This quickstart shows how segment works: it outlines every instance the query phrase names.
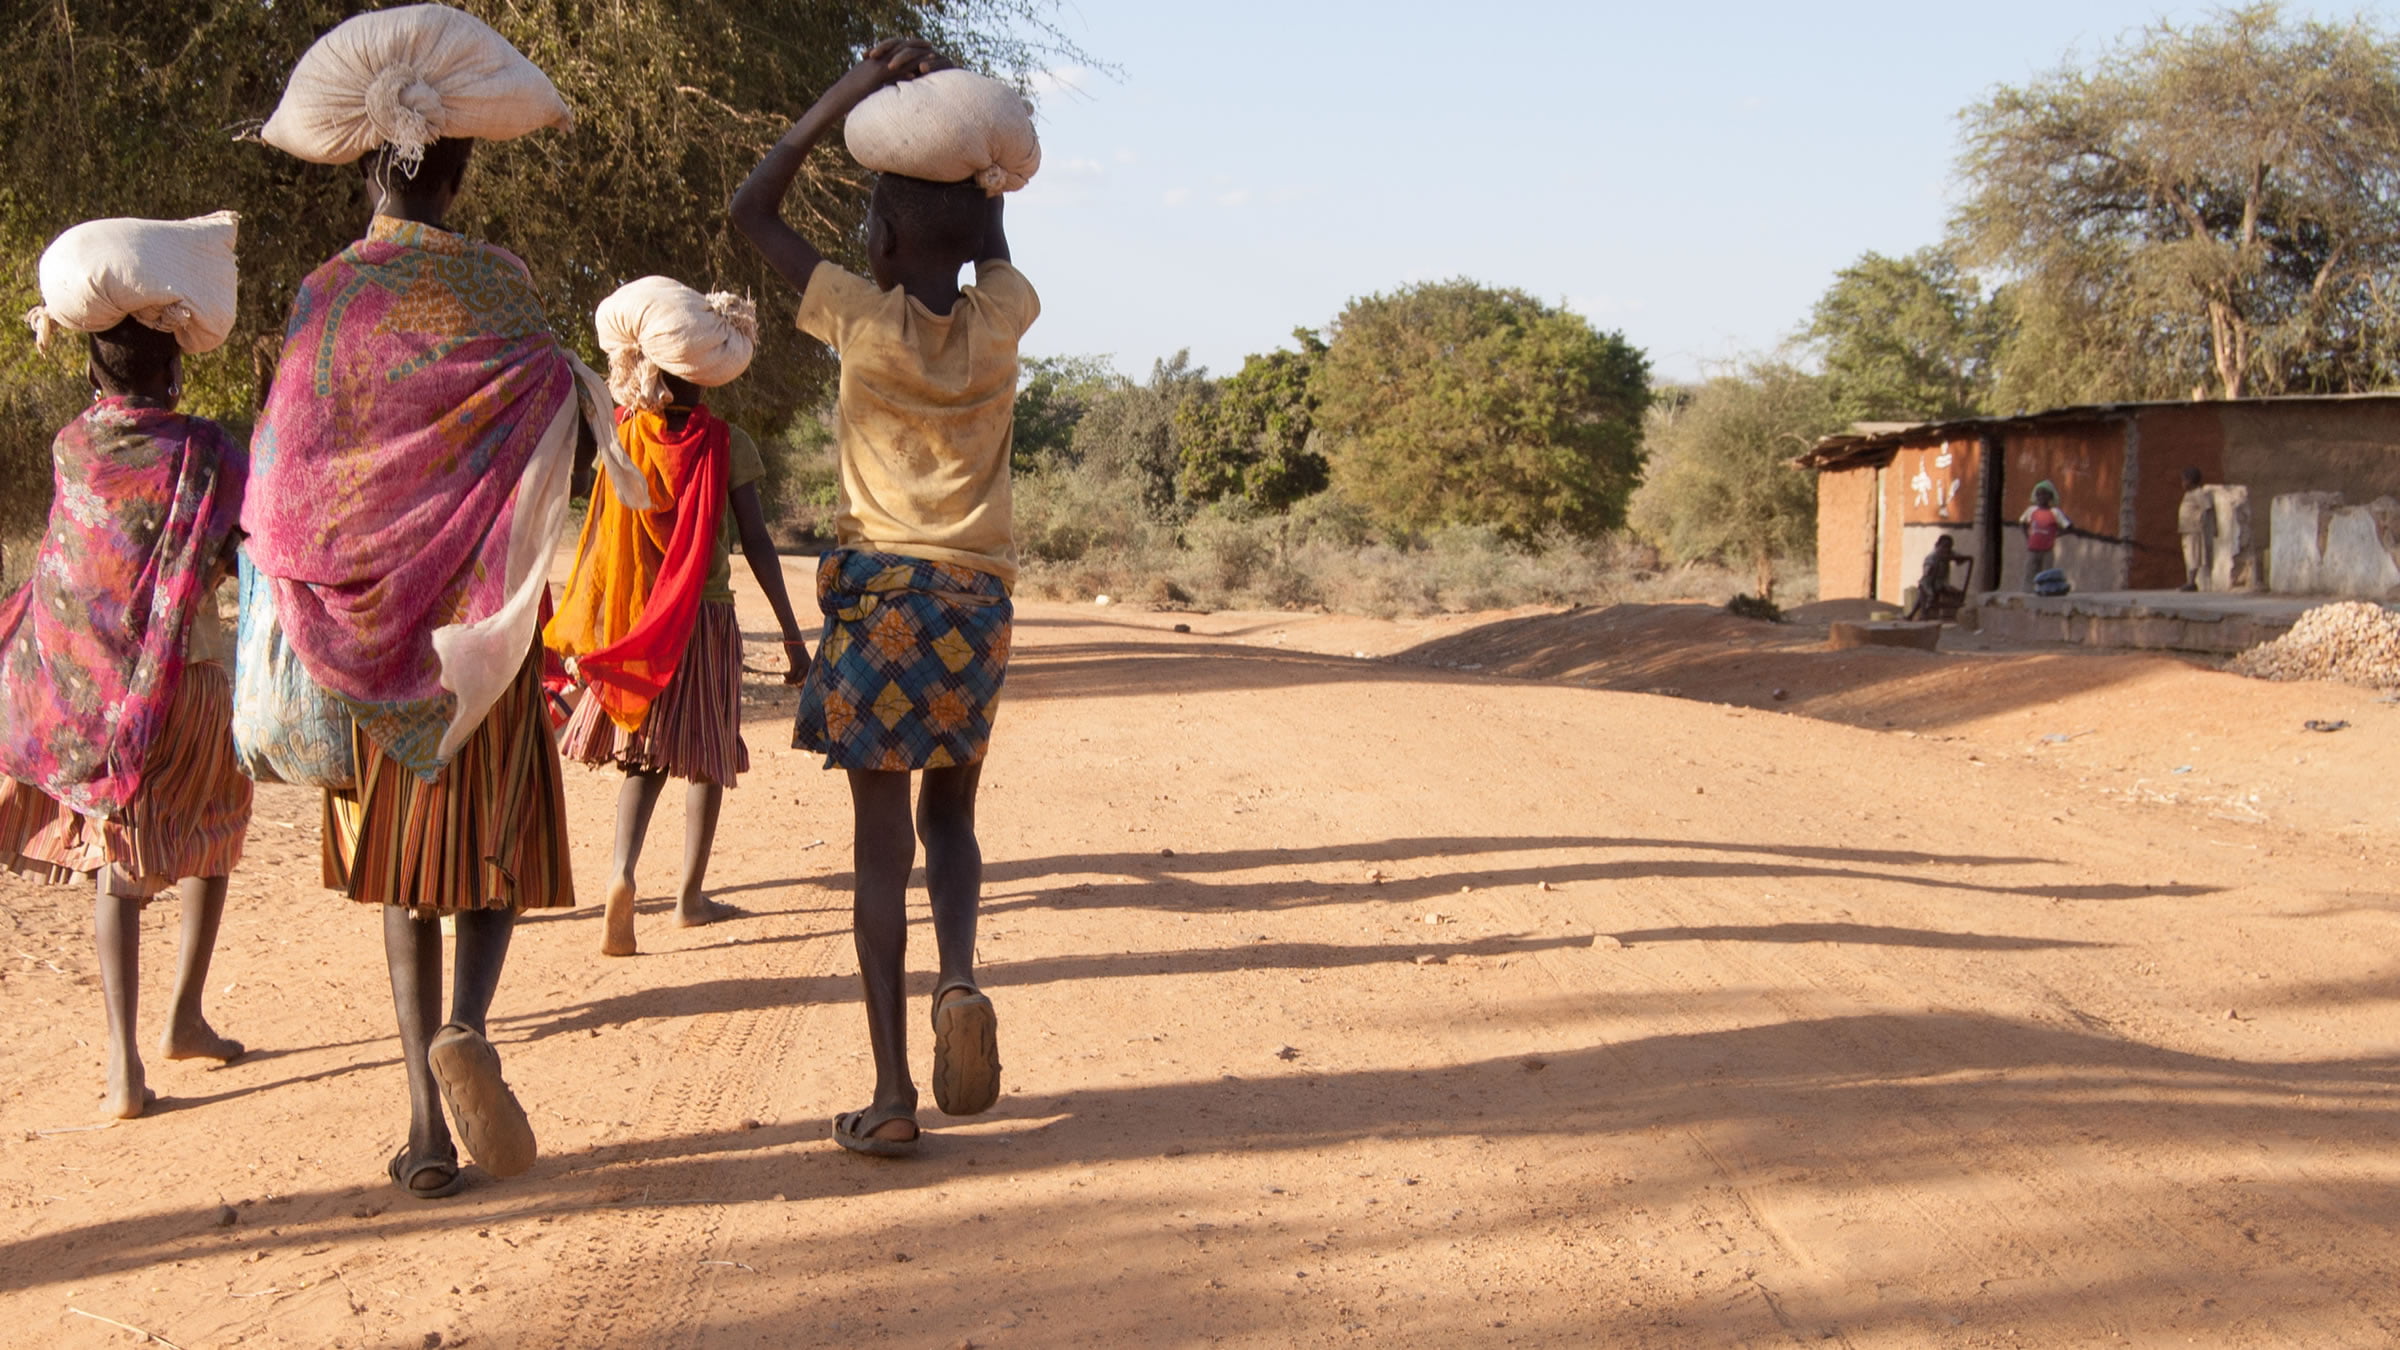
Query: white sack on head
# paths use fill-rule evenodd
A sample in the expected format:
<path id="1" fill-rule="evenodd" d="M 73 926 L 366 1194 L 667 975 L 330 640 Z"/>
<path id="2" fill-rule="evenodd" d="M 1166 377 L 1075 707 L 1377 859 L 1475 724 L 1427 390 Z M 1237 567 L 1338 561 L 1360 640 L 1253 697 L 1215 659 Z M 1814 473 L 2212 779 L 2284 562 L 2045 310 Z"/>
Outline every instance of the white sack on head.
<path id="1" fill-rule="evenodd" d="M 223 344 L 235 322 L 238 279 L 236 252 L 239 216 L 230 210 L 182 221 L 118 218 L 89 221 L 66 230 L 42 253 L 37 270 L 43 302 L 26 316 L 44 347 L 53 331 L 106 332 L 130 316 L 151 329 L 175 335 L 182 352 L 199 354 Z"/>
<path id="2" fill-rule="evenodd" d="M 602 302 L 594 314 L 600 345 L 609 357 L 608 383 L 612 395 L 621 406 L 654 411 L 669 401 L 661 370 L 703 387 L 721 387 L 741 375 L 752 361 L 757 331 L 754 303 L 725 291 L 703 295 L 685 284 L 660 276 L 649 276 L 624 285 Z"/>
<path id="3" fill-rule="evenodd" d="M 415 165 L 426 146 L 438 138 L 508 139 L 548 127 L 571 128 L 574 117 L 547 76 L 481 19 L 443 4 L 421 4 L 355 15 L 326 33 L 300 58 L 277 109 L 260 133 L 266 142 L 311 163 L 346 164 L 389 144 L 404 165 Z"/>
<path id="4" fill-rule="evenodd" d="M 1040 149 L 1029 105 L 1012 87 L 969 70 L 949 69 L 888 85 L 863 101 L 850 113 L 845 126 L 845 143 L 856 162 L 871 170 L 947 183 L 974 180 L 991 196 L 1022 188 L 1040 168 Z"/>

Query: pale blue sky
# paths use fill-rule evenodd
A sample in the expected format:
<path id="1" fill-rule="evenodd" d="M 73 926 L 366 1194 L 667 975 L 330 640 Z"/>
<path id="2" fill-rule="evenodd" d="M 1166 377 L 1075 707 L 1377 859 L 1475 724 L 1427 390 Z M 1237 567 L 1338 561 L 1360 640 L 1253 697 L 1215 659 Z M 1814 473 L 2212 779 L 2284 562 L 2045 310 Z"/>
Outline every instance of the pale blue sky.
<path id="1" fill-rule="evenodd" d="M 1361 0 L 1065 0 L 1058 17 L 1069 38 L 1120 69 L 1114 77 L 1068 70 L 1042 82 L 1043 173 L 1010 203 L 1012 247 L 1045 298 L 1045 315 L 1025 341 L 1028 354 L 1107 354 L 1132 375 L 1182 346 L 1219 374 L 1336 314 L 1351 297 L 1458 274 L 1561 301 L 1647 350 L 1659 375 L 1676 379 L 1787 338 L 1836 270 L 1869 249 L 1902 254 L 1938 239 L 1949 209 L 1959 110 L 1999 83 L 2017 83 L 2161 18 L 2186 23 L 2213 7 L 2104 0 L 2015 0 L 2014 4 L 1868 3 L 1365 3 Z M 2294 11 L 2347 16 L 2357 7 L 2318 6 Z"/>

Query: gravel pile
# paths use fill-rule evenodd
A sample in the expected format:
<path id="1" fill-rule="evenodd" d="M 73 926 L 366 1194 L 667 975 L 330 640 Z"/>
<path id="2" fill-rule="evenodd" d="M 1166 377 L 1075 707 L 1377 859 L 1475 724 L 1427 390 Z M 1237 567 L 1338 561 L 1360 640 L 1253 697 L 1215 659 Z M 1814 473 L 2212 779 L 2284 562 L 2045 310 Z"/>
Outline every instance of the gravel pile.
<path id="1" fill-rule="evenodd" d="M 2400 688 L 2400 614 L 2369 602 L 2344 602 L 2322 605 L 2305 612 L 2285 636 L 2242 653 L 2229 666 L 2235 673 L 2270 680 L 2322 680 L 2380 689 Z"/>

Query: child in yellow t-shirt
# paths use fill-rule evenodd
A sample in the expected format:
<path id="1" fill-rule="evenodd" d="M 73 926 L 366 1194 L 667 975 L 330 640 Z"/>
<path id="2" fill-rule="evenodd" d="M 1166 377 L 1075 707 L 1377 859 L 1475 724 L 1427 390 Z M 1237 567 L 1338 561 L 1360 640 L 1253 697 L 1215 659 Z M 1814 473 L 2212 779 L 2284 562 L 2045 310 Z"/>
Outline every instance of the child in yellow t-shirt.
<path id="1" fill-rule="evenodd" d="M 877 180 L 866 227 L 870 280 L 841 269 L 781 219 L 781 202 L 811 149 L 862 100 L 882 87 L 950 66 L 920 41 L 882 42 L 810 108 L 745 181 L 732 201 L 733 222 L 802 295 L 798 327 L 834 347 L 841 363 L 837 432 L 842 490 L 836 549 L 820 560 L 817 595 L 827 623 L 801 696 L 794 743 L 847 770 L 855 811 L 855 933 L 878 1080 L 871 1106 L 835 1117 L 834 1138 L 852 1151 L 895 1157 L 917 1149 L 916 1088 L 907 1064 L 904 895 L 921 834 L 940 970 L 933 1002 L 935 1101 L 950 1116 L 987 1111 L 1000 1091 L 994 1008 L 972 976 L 982 860 L 974 829 L 975 794 L 1009 652 L 1015 567 L 1009 477 L 1019 338 L 1040 312 L 1036 293 L 1010 263 L 999 198 L 973 182 L 937 183 L 886 173 Z M 912 830 L 910 773 L 924 772 Z M 977 283 L 961 288 L 957 276 L 972 262 Z"/>

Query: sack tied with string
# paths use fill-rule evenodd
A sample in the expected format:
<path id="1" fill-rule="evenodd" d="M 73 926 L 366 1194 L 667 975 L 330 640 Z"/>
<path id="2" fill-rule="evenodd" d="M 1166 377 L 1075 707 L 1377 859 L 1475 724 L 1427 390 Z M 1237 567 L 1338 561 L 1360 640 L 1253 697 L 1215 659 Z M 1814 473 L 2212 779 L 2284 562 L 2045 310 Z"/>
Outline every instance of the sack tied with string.
<path id="1" fill-rule="evenodd" d="M 889 85 L 860 102 L 845 123 L 845 143 L 856 162 L 871 170 L 946 183 L 973 180 L 991 196 L 1023 188 L 1040 167 L 1040 149 L 1029 103 L 1010 85 L 970 71 L 951 68 Z"/>
<path id="2" fill-rule="evenodd" d="M 277 108 L 260 133 L 266 142 L 310 163 L 349 164 L 381 146 L 391 146 L 403 166 L 413 166 L 427 145 L 440 138 L 509 139 L 548 127 L 571 128 L 574 117 L 547 76 L 484 21 L 445 4 L 419 4 L 356 15 L 323 34 L 296 65 Z"/>
<path id="3" fill-rule="evenodd" d="M 669 277 L 648 276 L 626 284 L 602 301 L 595 312 L 595 326 L 601 347 L 608 355 L 608 382 L 612 396 L 621 407 L 655 412 L 668 402 L 662 371 L 704 388 L 722 387 L 744 373 L 752 359 L 758 329 L 753 302 L 725 291 L 705 295 Z"/>
<path id="4" fill-rule="evenodd" d="M 130 317 L 152 329 L 174 335 L 182 352 L 196 354 L 214 350 L 225 341 L 235 322 L 238 278 L 235 248 L 240 217 L 230 210 L 182 221 L 113 218 L 84 222 L 62 233 L 43 253 L 36 268 L 43 302 L 25 316 L 44 348 L 55 331 L 104 332 Z"/>

